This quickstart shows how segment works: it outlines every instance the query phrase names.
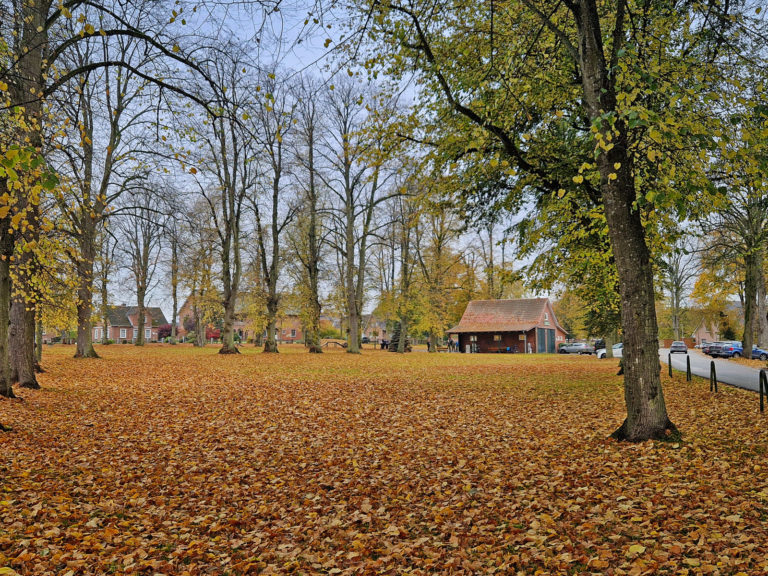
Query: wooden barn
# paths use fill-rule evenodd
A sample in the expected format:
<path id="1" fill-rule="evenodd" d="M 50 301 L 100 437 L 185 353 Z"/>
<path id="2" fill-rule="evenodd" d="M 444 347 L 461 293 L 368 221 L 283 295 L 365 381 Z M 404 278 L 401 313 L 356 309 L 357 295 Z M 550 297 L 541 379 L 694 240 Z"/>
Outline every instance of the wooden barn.
<path id="1" fill-rule="evenodd" d="M 456 341 L 460 352 L 488 353 L 492 352 L 515 353 L 555 353 L 559 342 L 565 342 L 566 332 L 558 323 L 551 304 L 548 298 L 496 300 L 474 300 L 469 302 L 459 324 L 447 332 Z"/>

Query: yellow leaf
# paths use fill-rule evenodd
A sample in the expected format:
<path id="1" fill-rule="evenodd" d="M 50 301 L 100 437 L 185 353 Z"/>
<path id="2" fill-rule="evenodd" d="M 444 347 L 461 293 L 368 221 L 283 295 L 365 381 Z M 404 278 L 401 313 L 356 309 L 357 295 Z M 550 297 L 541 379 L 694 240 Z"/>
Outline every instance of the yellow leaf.
<path id="1" fill-rule="evenodd" d="M 642 545 L 638 544 L 630 545 L 629 550 L 628 549 L 629 554 L 643 554 L 646 550 L 646 548 Z"/>
<path id="2" fill-rule="evenodd" d="M 573 182 L 577 184 L 578 184 L 582 183 L 584 179 L 582 175 L 578 175 L 573 177 Z"/>
<path id="3" fill-rule="evenodd" d="M 4 567 L 0 568 L 0 575 L 17 576 L 19 576 L 18 573 L 11 568 L 9 567 Z"/>

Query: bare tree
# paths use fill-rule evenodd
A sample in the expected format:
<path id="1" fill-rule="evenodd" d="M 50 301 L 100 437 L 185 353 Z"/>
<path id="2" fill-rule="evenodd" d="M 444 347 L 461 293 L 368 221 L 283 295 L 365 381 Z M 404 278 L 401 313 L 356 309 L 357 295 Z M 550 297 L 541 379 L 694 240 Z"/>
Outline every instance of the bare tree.
<path id="1" fill-rule="evenodd" d="M 258 133 L 262 140 L 266 158 L 259 187 L 259 193 L 251 198 L 251 205 L 254 213 L 256 242 L 261 270 L 261 278 L 266 289 L 267 335 L 264 345 L 264 352 L 278 352 L 275 336 L 275 330 L 280 298 L 278 286 L 282 255 L 281 238 L 287 227 L 295 217 L 297 208 L 286 201 L 288 154 L 290 150 L 288 139 L 292 136 L 295 102 L 285 83 L 278 81 L 275 72 L 271 72 L 262 79 L 262 84 L 266 86 L 267 96 L 256 104 L 255 113 Z"/>

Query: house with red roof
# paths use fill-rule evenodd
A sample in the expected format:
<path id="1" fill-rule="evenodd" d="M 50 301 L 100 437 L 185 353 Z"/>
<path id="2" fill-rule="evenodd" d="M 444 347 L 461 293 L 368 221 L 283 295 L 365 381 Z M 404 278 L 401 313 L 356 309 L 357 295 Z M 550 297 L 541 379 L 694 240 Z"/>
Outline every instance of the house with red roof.
<path id="1" fill-rule="evenodd" d="M 469 302 L 459 324 L 446 332 L 456 341 L 460 352 L 509 352 L 556 353 L 559 342 L 566 341 L 566 332 L 558 323 L 551 303 L 548 298 L 488 300 L 474 300 Z"/>

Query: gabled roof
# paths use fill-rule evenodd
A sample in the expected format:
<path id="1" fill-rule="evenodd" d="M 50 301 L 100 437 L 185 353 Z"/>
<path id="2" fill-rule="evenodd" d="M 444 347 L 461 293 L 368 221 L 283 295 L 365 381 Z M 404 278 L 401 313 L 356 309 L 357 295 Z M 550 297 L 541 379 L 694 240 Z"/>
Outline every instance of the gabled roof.
<path id="1" fill-rule="evenodd" d="M 109 326 L 132 326 L 127 314 L 128 307 L 122 306 L 110 306 L 107 313 Z"/>
<path id="2" fill-rule="evenodd" d="M 129 316 L 137 314 L 138 310 L 138 306 L 113 306 L 108 308 L 108 319 L 110 326 L 133 326 Z M 145 310 L 152 320 L 152 326 L 156 327 L 161 325 L 168 324 L 163 312 L 159 307 L 146 307 Z"/>
<path id="3" fill-rule="evenodd" d="M 458 325 L 447 331 L 452 334 L 471 332 L 526 332 L 537 326 L 544 312 L 551 310 L 548 298 L 535 298 L 533 299 L 486 300 L 476 300 L 470 301 Z M 551 327 L 561 328 L 552 314 L 550 319 Z"/>

